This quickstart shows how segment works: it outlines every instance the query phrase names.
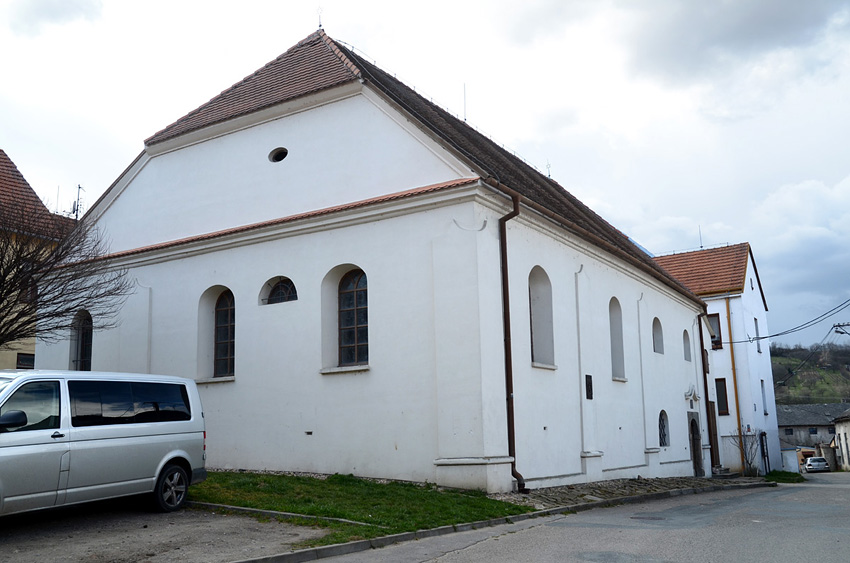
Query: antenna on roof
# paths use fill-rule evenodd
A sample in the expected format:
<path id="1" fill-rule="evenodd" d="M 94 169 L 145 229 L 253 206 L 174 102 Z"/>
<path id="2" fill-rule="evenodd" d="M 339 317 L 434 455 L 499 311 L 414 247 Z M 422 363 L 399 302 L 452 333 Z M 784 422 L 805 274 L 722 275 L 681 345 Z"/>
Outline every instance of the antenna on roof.
<path id="1" fill-rule="evenodd" d="M 466 102 L 466 85 L 464 82 L 463 87 L 463 121 L 465 122 L 467 121 Z"/>
<path id="2" fill-rule="evenodd" d="M 701 226 L 698 225 L 699 238 L 700 244 L 700 249 L 703 249 L 703 244 L 701 232 Z"/>
<path id="3" fill-rule="evenodd" d="M 547 167 L 547 177 L 551 179 L 551 165 L 547 158 L 546 169 Z"/>
<path id="4" fill-rule="evenodd" d="M 322 29 L 322 24 L 321 19 L 322 9 L 320 6 L 317 10 L 318 18 L 318 28 L 321 29 Z"/>

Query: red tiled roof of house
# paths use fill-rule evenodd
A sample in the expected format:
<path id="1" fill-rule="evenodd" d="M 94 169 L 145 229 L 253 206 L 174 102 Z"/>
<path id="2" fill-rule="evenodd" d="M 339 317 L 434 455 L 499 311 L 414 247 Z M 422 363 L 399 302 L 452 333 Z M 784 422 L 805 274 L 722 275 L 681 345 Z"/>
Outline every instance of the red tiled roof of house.
<path id="1" fill-rule="evenodd" d="M 48 210 L 13 162 L 4 151 L 0 148 L 0 206 L 6 209 L 21 208 L 39 212 Z"/>
<path id="2" fill-rule="evenodd" d="M 66 232 L 76 224 L 75 220 L 51 213 L 41 200 L 9 157 L 4 150 L 0 149 L 0 228 L 22 229 L 34 235 L 53 237 Z"/>
<path id="3" fill-rule="evenodd" d="M 551 212 L 562 226 L 585 240 L 606 250 L 648 273 L 700 305 L 702 300 L 657 265 L 647 253 L 558 184 L 459 119 L 424 98 L 390 75 L 330 38 L 320 29 L 303 40 L 273 61 L 145 141 L 148 146 L 231 119 L 247 115 L 293 99 L 359 79 L 381 93 L 448 147 L 482 171 L 490 183 L 509 188 L 526 200 Z"/>
<path id="4" fill-rule="evenodd" d="M 748 259 L 750 255 L 750 247 L 747 242 L 734 245 L 655 257 L 655 261 L 699 296 L 707 296 L 728 293 L 740 293 L 744 291 L 746 279 Z"/>

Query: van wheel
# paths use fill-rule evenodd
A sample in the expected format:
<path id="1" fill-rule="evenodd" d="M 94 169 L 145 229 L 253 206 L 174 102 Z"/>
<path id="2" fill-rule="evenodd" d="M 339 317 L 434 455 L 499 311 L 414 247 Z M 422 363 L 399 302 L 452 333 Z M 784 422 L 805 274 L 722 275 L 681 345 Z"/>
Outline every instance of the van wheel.
<path id="1" fill-rule="evenodd" d="M 155 507 L 161 511 L 166 512 L 170 512 L 180 509 L 186 502 L 189 483 L 186 471 L 178 465 L 167 465 L 158 477 L 155 489 L 153 494 Z"/>

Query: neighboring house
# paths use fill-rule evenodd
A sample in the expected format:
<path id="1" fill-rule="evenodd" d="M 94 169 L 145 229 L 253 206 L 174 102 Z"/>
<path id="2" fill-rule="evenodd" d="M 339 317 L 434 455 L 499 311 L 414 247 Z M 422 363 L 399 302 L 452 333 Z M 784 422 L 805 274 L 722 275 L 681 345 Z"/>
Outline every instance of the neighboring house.
<path id="1" fill-rule="evenodd" d="M 836 417 L 832 421 L 835 433 L 833 446 L 835 449 L 839 464 L 843 470 L 850 471 L 850 408 L 849 408 Z M 845 402 L 844 406 L 848 406 Z"/>
<path id="2" fill-rule="evenodd" d="M 10 248 L 26 240 L 22 239 L 16 222 L 19 217 L 41 214 L 50 215 L 48 210 L 5 151 L 0 148 L 0 227 L 3 231 L 0 235 L 0 248 Z M 30 338 L 12 344 L 4 348 L 0 348 L 0 369 L 16 368 L 21 369 L 30 369 L 34 367 L 35 349 L 35 338 Z M 0 306 L 6 307 L 13 306 L 2 302 L 5 292 L 0 292 Z M 57 220 L 65 219 L 57 216 Z"/>
<path id="3" fill-rule="evenodd" d="M 784 446 L 807 447 L 813 448 L 820 444 L 830 444 L 836 435 L 836 426 L 833 421 L 847 410 L 850 406 L 846 403 L 831 403 L 827 404 L 777 404 L 779 434 Z"/>
<path id="4" fill-rule="evenodd" d="M 744 460 L 736 441 L 738 435 L 755 435 L 759 441 L 759 468 L 762 473 L 782 467 L 769 344 L 764 338 L 768 334 L 766 313 L 768 309 L 751 248 L 747 242 L 733 245 L 655 257 L 658 263 L 703 299 L 707 305 L 707 321 L 712 331 L 704 331 L 705 344 L 708 349 L 708 396 L 711 409 L 710 424 L 714 422 L 720 445 L 711 463 L 737 471 L 743 470 Z"/>
<path id="5" fill-rule="evenodd" d="M 124 305 L 119 328 L 93 334 L 91 369 L 164 373 L 195 377 L 201 390 L 206 416 L 208 464 L 212 467 L 357 474 L 495 491 L 607 479 L 701 474 L 709 458 L 699 328 L 704 303 L 628 239 L 556 183 L 319 30 L 264 67 L 146 140 L 144 150 L 85 215 L 112 239 L 111 263 L 127 268 L 139 287 Z M 77 360 L 72 334 L 65 342 L 38 345 L 38 367 L 67 368 Z"/>

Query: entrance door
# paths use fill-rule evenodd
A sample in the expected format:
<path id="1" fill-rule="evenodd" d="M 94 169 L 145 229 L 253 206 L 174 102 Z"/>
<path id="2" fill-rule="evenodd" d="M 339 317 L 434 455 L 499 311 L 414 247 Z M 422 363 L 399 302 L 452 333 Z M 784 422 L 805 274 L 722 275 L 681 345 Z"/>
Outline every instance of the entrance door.
<path id="1" fill-rule="evenodd" d="M 704 476 L 704 473 L 702 465 L 702 452 L 700 431 L 698 423 L 693 419 L 690 420 L 690 429 L 689 433 L 690 437 L 690 445 L 692 456 L 693 467 L 695 476 Z"/>

